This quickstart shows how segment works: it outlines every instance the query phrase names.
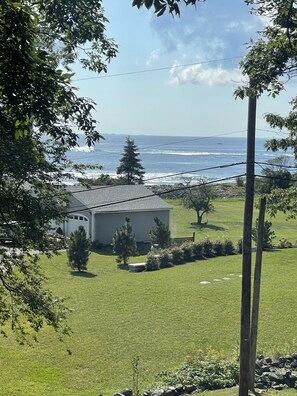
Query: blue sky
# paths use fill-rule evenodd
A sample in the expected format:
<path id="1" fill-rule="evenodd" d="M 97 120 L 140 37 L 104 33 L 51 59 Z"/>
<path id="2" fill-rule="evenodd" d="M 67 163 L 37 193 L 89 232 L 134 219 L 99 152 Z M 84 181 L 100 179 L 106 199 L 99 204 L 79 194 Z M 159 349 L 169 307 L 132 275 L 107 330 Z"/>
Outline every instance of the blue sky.
<path id="1" fill-rule="evenodd" d="M 99 130 L 104 134 L 115 133 L 129 135 L 142 134 L 153 135 L 198 136 L 220 135 L 233 136 L 245 136 L 247 120 L 247 100 L 235 100 L 233 96 L 234 89 L 243 81 L 238 65 L 241 57 L 246 53 L 246 44 L 252 38 L 257 38 L 257 32 L 263 28 L 264 21 L 252 15 L 243 0 L 207 0 L 196 7 L 183 7 L 180 19 L 167 15 L 160 17 L 145 9 L 131 8 L 132 0 L 103 0 L 104 7 L 109 20 L 108 33 L 119 44 L 119 53 L 109 66 L 108 73 L 100 78 L 83 70 L 78 70 L 75 79 L 81 95 L 92 98 L 97 104 L 95 115 L 100 124 Z M 289 108 L 288 102 L 293 95 L 293 87 L 288 85 L 287 92 L 277 99 L 271 99 L 263 96 L 258 103 L 257 137 L 270 137 L 274 135 L 264 121 L 262 116 L 267 112 L 278 112 L 285 115 Z M 133 74 L 124 73 L 141 72 Z"/>

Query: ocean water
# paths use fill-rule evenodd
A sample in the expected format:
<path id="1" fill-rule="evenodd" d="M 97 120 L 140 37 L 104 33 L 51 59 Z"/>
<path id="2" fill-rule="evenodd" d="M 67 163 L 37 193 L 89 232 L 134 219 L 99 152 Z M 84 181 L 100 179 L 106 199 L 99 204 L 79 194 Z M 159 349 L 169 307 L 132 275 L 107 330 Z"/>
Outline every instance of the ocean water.
<path id="1" fill-rule="evenodd" d="M 246 138 L 232 137 L 188 137 L 133 135 L 131 137 L 137 146 L 140 160 L 145 170 L 144 184 L 173 184 L 184 182 L 190 178 L 194 182 L 202 178 L 212 181 L 220 181 L 226 178 L 233 180 L 237 176 L 245 173 L 246 150 Z M 80 147 L 68 153 L 69 158 L 75 162 L 93 165 L 98 164 L 102 166 L 103 170 L 88 170 L 87 177 L 95 177 L 102 173 L 116 176 L 116 169 L 119 164 L 126 138 L 126 135 L 106 134 L 103 139 L 94 147 L 89 148 L 81 141 Z M 274 153 L 265 149 L 264 144 L 266 139 L 259 137 L 256 141 L 256 162 L 265 162 L 284 153 Z M 261 166 L 256 165 L 255 173 L 260 174 Z M 289 155 L 293 159 L 293 154 L 285 153 Z"/>

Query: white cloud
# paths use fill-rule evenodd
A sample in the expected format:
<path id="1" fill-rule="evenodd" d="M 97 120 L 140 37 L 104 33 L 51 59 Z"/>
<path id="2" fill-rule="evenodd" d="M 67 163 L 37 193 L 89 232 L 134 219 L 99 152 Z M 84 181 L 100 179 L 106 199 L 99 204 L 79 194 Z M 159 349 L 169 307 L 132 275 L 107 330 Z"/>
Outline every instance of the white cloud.
<path id="1" fill-rule="evenodd" d="M 186 67 L 179 67 L 178 63 L 175 63 L 170 71 L 170 78 L 169 82 L 172 84 L 187 84 L 202 85 L 202 84 L 210 86 L 220 85 L 237 84 L 242 82 L 242 77 L 241 72 L 238 68 L 230 69 L 225 69 L 220 66 L 213 68 L 205 68 L 203 65 L 199 64 Z"/>
<path id="2" fill-rule="evenodd" d="M 150 53 L 149 57 L 146 62 L 146 66 L 149 67 L 151 67 L 160 57 L 161 50 L 160 49 L 156 49 L 154 50 Z"/>

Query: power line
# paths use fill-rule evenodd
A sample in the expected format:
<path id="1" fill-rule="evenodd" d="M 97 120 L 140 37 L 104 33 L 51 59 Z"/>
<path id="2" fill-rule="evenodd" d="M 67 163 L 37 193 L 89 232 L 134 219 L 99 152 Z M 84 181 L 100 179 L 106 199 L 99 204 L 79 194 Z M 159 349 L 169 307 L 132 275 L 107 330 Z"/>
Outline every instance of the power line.
<path id="1" fill-rule="evenodd" d="M 255 164 L 262 166 L 260 165 L 264 165 L 267 166 L 283 168 L 290 169 L 297 169 L 297 166 L 288 165 L 276 164 L 265 162 L 255 162 Z"/>
<path id="2" fill-rule="evenodd" d="M 157 145 L 151 146 L 147 146 L 139 148 L 141 150 L 151 148 L 153 148 L 165 146 L 176 144 L 191 142 L 199 140 L 212 139 L 210 138 L 222 137 L 238 133 L 246 132 L 246 129 L 244 130 L 235 131 L 231 132 L 227 132 L 215 135 L 207 136 L 202 136 L 194 138 L 184 139 L 184 140 L 166 143 L 164 143 Z"/>
<path id="3" fill-rule="evenodd" d="M 243 57 L 241 56 L 235 56 L 235 57 L 207 60 L 209 61 L 204 61 L 192 63 L 179 65 L 168 66 L 157 68 L 145 69 L 133 71 L 119 73 L 113 74 L 107 75 L 109 74 L 99 76 L 87 77 L 72 80 L 75 82 L 79 81 L 83 81 L 97 79 L 109 78 L 116 77 L 139 74 L 148 73 L 167 70 L 179 68 L 186 67 L 194 66 L 202 64 L 207 64 L 217 62 L 222 62 L 231 60 L 240 59 Z"/>
<path id="4" fill-rule="evenodd" d="M 170 177 L 183 175 L 202 172 L 210 170 L 221 169 L 242 165 L 246 164 L 246 162 L 236 162 L 238 163 L 225 164 L 211 167 L 203 168 L 187 171 L 170 174 L 165 175 L 146 179 L 143 180 L 144 182 L 166 178 L 170 178 Z M 109 185 L 94 187 L 90 189 L 91 188 L 86 188 L 76 191 L 71 192 L 71 194 L 86 192 L 91 190 L 94 191 L 107 188 L 116 187 L 120 185 L 118 184 L 114 185 Z"/>
<path id="5" fill-rule="evenodd" d="M 189 138 L 183 140 L 177 141 L 173 141 L 171 142 L 158 144 L 150 146 L 142 146 L 138 147 L 140 151 L 141 150 L 145 150 L 148 149 L 161 147 L 165 146 L 176 145 L 184 143 L 208 139 L 214 139 L 212 138 L 222 137 L 234 134 L 246 132 L 246 129 L 242 130 L 239 130 L 230 132 L 226 132 L 214 135 L 208 136 L 201 136 L 194 138 L 189 137 Z M 84 159 L 84 157 L 79 157 L 74 160 L 80 160 Z M 90 151 L 93 152 L 94 150 Z M 100 146 L 100 141 L 99 144 Z"/>
<path id="6" fill-rule="evenodd" d="M 237 177 L 242 177 L 246 175 L 244 174 L 239 174 L 241 175 L 236 175 L 228 177 L 210 181 L 208 181 L 194 185 L 184 186 L 176 188 L 163 191 L 157 194 L 154 194 L 153 193 L 139 197 L 132 198 L 119 201 L 106 203 L 92 206 L 84 209 L 89 210 L 96 209 L 121 204 L 134 201 L 150 198 L 156 195 L 160 196 L 163 195 L 174 192 L 200 187 L 200 186 L 214 184 L 233 179 Z M 66 214 L 70 214 L 79 212 L 83 209 L 79 209 L 68 211 L 66 211 Z"/>

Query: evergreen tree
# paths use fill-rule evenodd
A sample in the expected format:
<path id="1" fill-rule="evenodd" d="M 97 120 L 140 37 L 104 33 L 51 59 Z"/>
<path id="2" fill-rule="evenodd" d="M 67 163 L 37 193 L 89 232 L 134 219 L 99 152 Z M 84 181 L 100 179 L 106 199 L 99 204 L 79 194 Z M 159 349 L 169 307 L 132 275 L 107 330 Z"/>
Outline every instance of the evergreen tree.
<path id="1" fill-rule="evenodd" d="M 112 241 L 113 249 L 114 253 L 118 254 L 117 262 L 119 263 L 123 262 L 124 265 L 127 265 L 129 257 L 137 254 L 137 248 L 135 238 L 135 234 L 133 233 L 131 224 L 129 218 L 125 218 L 125 224 L 121 227 L 117 229 Z"/>
<path id="2" fill-rule="evenodd" d="M 169 246 L 170 244 L 170 233 L 168 225 L 167 225 L 161 221 L 158 217 L 154 217 L 154 221 L 156 224 L 156 226 L 150 230 L 149 234 L 152 242 L 153 244 L 157 244 L 161 248 L 165 248 Z"/>
<path id="3" fill-rule="evenodd" d="M 143 177 L 145 173 L 139 157 L 138 149 L 133 140 L 128 137 L 126 139 L 126 143 L 123 149 L 123 154 L 120 160 L 120 164 L 117 168 L 117 174 L 122 175 L 121 178 L 123 184 L 143 184 Z"/>
<path id="4" fill-rule="evenodd" d="M 68 252 L 68 256 L 69 264 L 72 269 L 76 269 L 80 272 L 87 270 L 87 263 L 89 258 L 90 252 L 90 242 L 87 237 L 85 229 L 83 226 L 79 226 L 78 229 L 71 233 L 69 247 Z"/>
<path id="5" fill-rule="evenodd" d="M 272 249 L 273 247 L 273 240 L 275 237 L 275 233 L 272 229 L 271 231 L 272 224 L 271 222 L 266 220 L 264 223 L 263 238 L 262 242 L 263 244 L 263 250 Z M 256 220 L 256 225 L 252 230 L 252 238 L 254 242 L 257 242 L 258 236 L 258 217 Z"/>

